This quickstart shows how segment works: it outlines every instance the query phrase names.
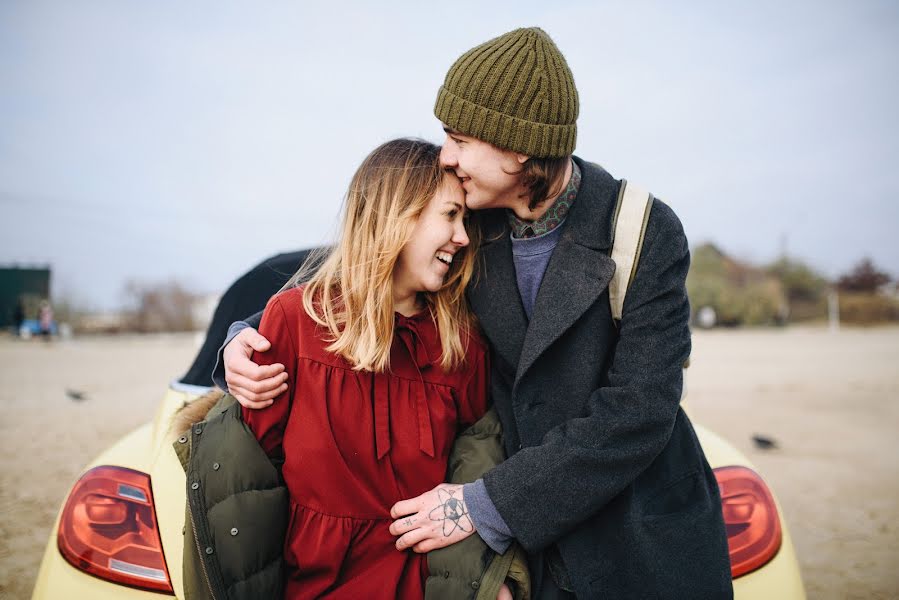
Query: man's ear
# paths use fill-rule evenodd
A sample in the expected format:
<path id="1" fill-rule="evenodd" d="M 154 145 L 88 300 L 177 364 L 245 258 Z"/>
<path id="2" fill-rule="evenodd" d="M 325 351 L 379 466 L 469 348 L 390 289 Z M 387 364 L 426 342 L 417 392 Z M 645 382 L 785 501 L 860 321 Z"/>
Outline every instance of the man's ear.
<path id="1" fill-rule="evenodd" d="M 517 153 L 517 151 L 514 155 L 517 161 L 522 165 L 528 161 L 531 157 L 525 154 Z"/>

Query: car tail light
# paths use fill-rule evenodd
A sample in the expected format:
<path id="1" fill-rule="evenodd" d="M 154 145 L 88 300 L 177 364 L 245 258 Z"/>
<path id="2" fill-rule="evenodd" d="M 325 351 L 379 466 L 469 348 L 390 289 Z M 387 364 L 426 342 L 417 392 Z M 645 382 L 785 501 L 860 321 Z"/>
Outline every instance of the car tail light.
<path id="1" fill-rule="evenodd" d="M 93 575 L 120 584 L 174 595 L 167 569 L 155 515 L 149 475 L 123 467 L 98 466 L 85 473 L 73 488 L 62 511 L 58 533 L 58 547 L 64 558 L 75 567 Z"/>
<path id="2" fill-rule="evenodd" d="M 734 579 L 757 569 L 772 559 L 781 547 L 782 535 L 780 521 L 773 495 L 759 475 L 750 469 L 740 466 L 719 467 L 714 470 L 721 494 L 723 514 L 728 540 L 732 577 Z"/>

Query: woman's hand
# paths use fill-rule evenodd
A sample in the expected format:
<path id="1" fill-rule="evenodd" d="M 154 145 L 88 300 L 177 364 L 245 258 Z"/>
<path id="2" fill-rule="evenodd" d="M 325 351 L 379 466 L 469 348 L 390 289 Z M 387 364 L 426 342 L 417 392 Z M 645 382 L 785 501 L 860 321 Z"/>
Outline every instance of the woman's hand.
<path id="1" fill-rule="evenodd" d="M 503 583 L 498 593 L 497 600 L 513 600 L 513 596 L 511 591 L 507 584 Z"/>
<path id="2" fill-rule="evenodd" d="M 415 498 L 404 500 L 395 504 L 391 510 L 391 515 L 395 520 L 390 527 L 390 533 L 398 537 L 395 545 L 397 549 L 403 551 L 410 548 L 417 553 L 424 553 L 459 542 L 475 532 L 475 527 L 469 516 L 463 496 L 463 485 L 441 484 L 432 490 Z"/>

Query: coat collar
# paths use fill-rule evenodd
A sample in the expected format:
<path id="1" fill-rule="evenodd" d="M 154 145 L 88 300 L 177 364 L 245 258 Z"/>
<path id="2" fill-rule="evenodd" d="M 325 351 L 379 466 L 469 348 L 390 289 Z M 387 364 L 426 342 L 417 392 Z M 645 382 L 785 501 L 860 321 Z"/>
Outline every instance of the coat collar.
<path id="1" fill-rule="evenodd" d="M 483 217 L 484 238 L 476 281 L 469 290 L 470 303 L 495 350 L 503 359 L 516 368 L 516 383 L 546 349 L 568 329 L 605 291 L 614 272 L 614 263 L 608 255 L 612 237 L 611 223 L 618 195 L 619 183 L 600 167 L 574 157 L 582 173 L 581 189 L 566 220 L 565 228 L 547 267 L 536 301 L 530 323 L 526 318 L 518 289 L 507 222 L 503 211 L 488 211 Z"/>

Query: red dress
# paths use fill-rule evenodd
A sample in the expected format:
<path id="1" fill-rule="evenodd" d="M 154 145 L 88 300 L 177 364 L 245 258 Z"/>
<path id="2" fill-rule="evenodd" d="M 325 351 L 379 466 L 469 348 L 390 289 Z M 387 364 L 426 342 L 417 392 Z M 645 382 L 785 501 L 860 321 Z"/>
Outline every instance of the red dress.
<path id="1" fill-rule="evenodd" d="M 471 336 L 465 366 L 447 373 L 439 365 L 441 350 L 437 328 L 427 311 L 408 318 L 397 313 L 389 373 L 354 372 L 347 361 L 326 351 L 321 329 L 307 316 L 302 305 L 302 288 L 292 288 L 273 297 L 266 308 L 258 331 L 272 343 L 272 349 L 253 358 L 260 364 L 284 363 L 288 374 L 288 390 L 263 410 L 243 410 L 243 417 L 269 456 L 285 456 L 283 475 L 291 497 L 289 528 L 284 550 L 287 567 L 285 598 L 376 599 L 422 599 L 427 569 L 425 555 L 398 551 L 388 529 L 391 522 L 390 509 L 395 502 L 422 494 L 445 480 L 448 455 L 457 432 L 481 417 L 486 410 L 488 387 L 487 353 L 482 339 Z"/>

